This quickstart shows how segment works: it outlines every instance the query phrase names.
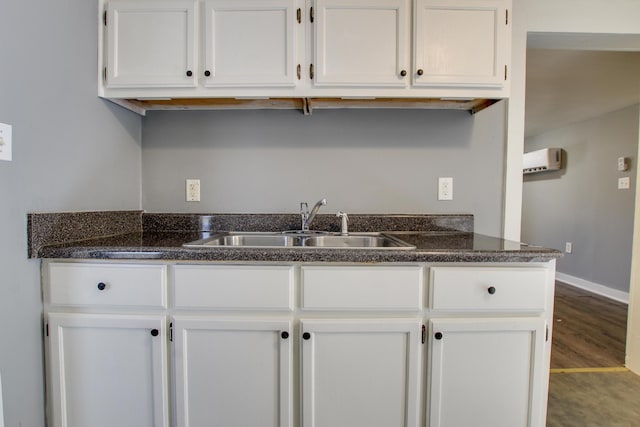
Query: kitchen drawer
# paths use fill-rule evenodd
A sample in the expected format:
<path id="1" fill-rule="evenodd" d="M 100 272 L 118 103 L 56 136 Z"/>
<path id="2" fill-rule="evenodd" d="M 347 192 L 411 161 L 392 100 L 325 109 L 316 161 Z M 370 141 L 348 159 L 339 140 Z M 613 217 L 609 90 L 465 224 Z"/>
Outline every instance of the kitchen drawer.
<path id="1" fill-rule="evenodd" d="M 419 266 L 377 266 L 373 267 L 347 266 L 326 267 L 318 266 L 302 266 L 302 308 L 306 310 L 385 310 L 416 311 L 422 308 L 423 268 Z"/>
<path id="2" fill-rule="evenodd" d="M 460 311 L 514 311 L 541 312 L 545 310 L 547 305 L 547 293 L 549 289 L 549 269 L 521 268 L 461 267 L 432 267 L 430 271 L 430 283 L 431 287 L 430 300 L 430 307 L 437 310 Z"/>
<path id="3" fill-rule="evenodd" d="M 162 265 L 117 264 L 50 263 L 48 267 L 48 288 L 46 292 L 50 304 L 56 306 L 100 306 L 109 307 L 118 306 L 155 307 L 159 308 L 166 307 L 166 267 Z"/>
<path id="4" fill-rule="evenodd" d="M 174 306 L 178 308 L 207 309 L 292 310 L 294 270 L 292 266 L 217 266 L 195 265 L 179 265 L 174 267 L 173 274 L 173 284 Z"/>

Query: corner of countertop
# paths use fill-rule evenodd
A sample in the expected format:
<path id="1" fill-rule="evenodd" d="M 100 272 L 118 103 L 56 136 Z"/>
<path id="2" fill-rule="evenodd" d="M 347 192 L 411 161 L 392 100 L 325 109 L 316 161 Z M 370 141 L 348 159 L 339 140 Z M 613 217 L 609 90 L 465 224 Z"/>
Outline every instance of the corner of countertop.
<path id="1" fill-rule="evenodd" d="M 132 210 L 128 211 L 95 211 L 73 212 L 27 213 L 27 245 L 29 258 L 37 258 L 40 249 L 45 246 L 84 240 L 101 237 L 105 237 L 142 231 L 142 210 Z"/>

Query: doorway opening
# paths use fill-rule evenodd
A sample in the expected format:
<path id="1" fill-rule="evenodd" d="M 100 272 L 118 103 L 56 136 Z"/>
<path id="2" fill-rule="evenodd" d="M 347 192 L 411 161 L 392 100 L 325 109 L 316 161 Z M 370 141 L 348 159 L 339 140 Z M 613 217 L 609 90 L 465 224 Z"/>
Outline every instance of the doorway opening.
<path id="1" fill-rule="evenodd" d="M 637 173 L 640 119 L 640 45 L 636 36 L 629 38 L 611 35 L 555 34 L 529 34 L 527 57 L 527 82 L 525 128 L 525 152 L 543 148 L 562 148 L 564 157 L 562 170 L 525 176 L 523 182 L 522 241 L 568 251 L 557 263 L 558 280 L 628 304 L 630 291 L 634 224 L 635 186 Z M 618 170 L 617 163 L 619 158 L 628 159 L 628 170 Z M 629 189 L 618 189 L 618 183 L 626 178 L 630 183 Z"/>

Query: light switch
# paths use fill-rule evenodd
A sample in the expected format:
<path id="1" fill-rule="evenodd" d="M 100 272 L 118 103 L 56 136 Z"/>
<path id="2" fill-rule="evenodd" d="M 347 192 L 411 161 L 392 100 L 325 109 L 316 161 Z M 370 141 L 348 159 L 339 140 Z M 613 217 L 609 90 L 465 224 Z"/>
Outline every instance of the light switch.
<path id="1" fill-rule="evenodd" d="M 12 161 L 12 126 L 4 123 L 0 123 L 0 160 Z"/>
<path id="2" fill-rule="evenodd" d="M 628 158 L 624 157 L 619 157 L 617 161 L 617 167 L 618 171 L 627 171 L 629 168 L 629 162 Z"/>

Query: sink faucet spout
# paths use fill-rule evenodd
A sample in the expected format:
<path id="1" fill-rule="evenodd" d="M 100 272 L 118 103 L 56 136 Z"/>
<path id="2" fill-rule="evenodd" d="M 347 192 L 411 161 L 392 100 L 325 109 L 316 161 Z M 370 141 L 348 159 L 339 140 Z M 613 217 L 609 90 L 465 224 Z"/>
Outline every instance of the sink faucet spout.
<path id="1" fill-rule="evenodd" d="M 308 206 L 306 202 L 301 203 L 300 207 L 301 207 L 302 231 L 308 231 L 311 223 L 315 217 L 319 209 L 327 203 L 326 199 L 320 199 L 314 206 L 310 213 L 308 210 Z"/>

